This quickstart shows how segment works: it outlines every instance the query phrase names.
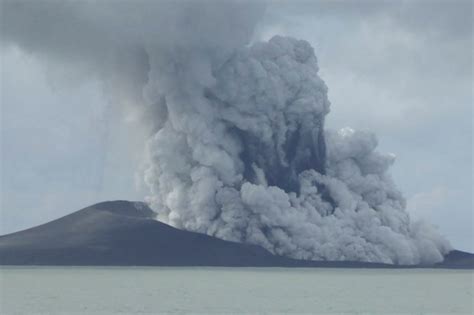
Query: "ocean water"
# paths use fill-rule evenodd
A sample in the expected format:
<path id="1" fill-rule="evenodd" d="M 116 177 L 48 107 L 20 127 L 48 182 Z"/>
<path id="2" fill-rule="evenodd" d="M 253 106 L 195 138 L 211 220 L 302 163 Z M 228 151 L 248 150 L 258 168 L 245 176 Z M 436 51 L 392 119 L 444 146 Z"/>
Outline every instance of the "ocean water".
<path id="1" fill-rule="evenodd" d="M 474 300 L 473 285 L 474 271 L 440 270 L 311 269 L 265 268 L 213 268 L 105 267 L 0 267 L 0 314 L 225 314 L 453 314 L 457 313 L 472 314 Z"/>

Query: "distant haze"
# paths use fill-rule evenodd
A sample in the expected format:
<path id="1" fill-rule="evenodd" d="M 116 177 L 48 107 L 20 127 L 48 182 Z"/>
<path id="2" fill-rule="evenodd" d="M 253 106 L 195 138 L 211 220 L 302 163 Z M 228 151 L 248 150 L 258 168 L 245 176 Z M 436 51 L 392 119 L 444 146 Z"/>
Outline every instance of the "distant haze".
<path id="1" fill-rule="evenodd" d="M 362 7 L 330 2 L 269 5 L 257 2 L 119 2 L 40 2 L 2 1 L 2 9 L 2 213 L 3 231 L 9 232 L 56 216 L 97 199 L 146 197 L 162 221 L 187 230 L 198 231 L 226 239 L 261 245 L 272 252 L 297 258 L 371 261 L 407 264 L 438 261 L 451 247 L 442 234 L 453 240 L 453 247 L 472 248 L 472 6 L 470 2 L 430 2 L 429 11 L 425 2 L 361 3 Z M 395 170 L 395 179 L 408 195 L 408 206 L 388 171 L 396 156 L 379 152 L 375 135 L 366 129 L 376 130 L 384 148 L 401 155 L 400 165 Z M 418 219 L 441 225 L 440 232 Z M 291 35 L 310 41 L 304 41 L 273 34 Z M 325 130 L 325 120 L 338 131 Z M 50 85 L 60 90 L 57 95 L 50 92 Z M 135 181 L 142 184 L 134 194 Z"/>

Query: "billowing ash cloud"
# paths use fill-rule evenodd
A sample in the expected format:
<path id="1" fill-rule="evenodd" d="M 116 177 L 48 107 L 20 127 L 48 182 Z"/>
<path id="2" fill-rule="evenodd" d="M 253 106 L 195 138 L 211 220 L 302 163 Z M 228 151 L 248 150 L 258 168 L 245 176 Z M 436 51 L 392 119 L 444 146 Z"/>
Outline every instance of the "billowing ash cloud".
<path id="1" fill-rule="evenodd" d="M 277 36 L 266 42 L 257 42 L 249 46 L 254 28 L 264 8 L 253 2 L 168 2 L 108 3 L 72 2 L 36 3 L 15 1 L 2 4 L 5 18 L 2 27 L 2 40 L 51 59 L 71 64 L 76 69 L 87 69 L 102 79 L 111 98 L 140 105 L 143 120 L 152 122 L 152 134 L 147 144 L 147 166 L 144 175 L 151 192 L 148 201 L 159 214 L 159 219 L 180 228 L 205 233 L 229 240 L 258 244 L 277 254 L 306 259 L 351 260 L 407 264 L 437 262 L 449 249 L 449 244 L 427 225 L 411 222 L 405 208 L 405 202 L 387 172 L 395 157 L 376 152 L 377 140 L 373 134 L 348 129 L 332 132 L 324 131 L 324 120 L 329 111 L 326 86 L 318 75 L 318 64 L 312 48 L 306 41 Z"/>
<path id="2" fill-rule="evenodd" d="M 375 135 L 346 129 L 336 132 L 323 133 L 324 117 L 330 111 L 326 85 L 318 76 L 318 67 L 313 50 L 307 42 L 276 36 L 267 43 L 258 43 L 235 52 L 224 64 L 212 73 L 216 82 L 190 96 L 179 89 L 175 95 L 163 99 L 161 112 L 168 113 L 158 132 L 150 139 L 148 149 L 151 164 L 146 173 L 146 181 L 153 191 L 149 201 L 160 214 L 160 219 L 180 228 L 206 233 L 225 239 L 258 244 L 278 254 L 307 259 L 356 260 L 406 264 L 439 261 L 447 247 L 446 243 L 426 226 L 411 223 L 405 208 L 405 201 L 392 182 L 387 172 L 394 159 L 393 155 L 384 155 L 375 151 L 377 144 Z"/>

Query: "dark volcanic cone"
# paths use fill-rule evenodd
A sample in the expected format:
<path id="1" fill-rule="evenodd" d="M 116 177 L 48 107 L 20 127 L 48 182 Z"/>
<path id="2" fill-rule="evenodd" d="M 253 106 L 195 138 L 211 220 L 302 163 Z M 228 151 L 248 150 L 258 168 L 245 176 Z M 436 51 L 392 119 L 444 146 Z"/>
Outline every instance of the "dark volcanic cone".
<path id="1" fill-rule="evenodd" d="M 96 204 L 51 222 L 30 229 L 0 237 L 0 265 L 93 265 L 124 266 L 128 265 L 147 266 L 270 266 L 293 267 L 397 267 L 392 265 L 351 262 L 303 261 L 273 255 L 264 249 L 257 246 L 226 241 L 202 234 L 180 230 L 154 220 L 155 213 L 143 202 L 111 201 Z M 473 268 L 473 254 L 454 251 L 446 256 L 446 265 L 440 264 L 433 267 L 464 268 Z"/>
<path id="2" fill-rule="evenodd" d="M 46 224 L 23 231 L 0 237 L 0 263 L 15 265 L 161 265 L 165 266 L 204 265 L 254 266 L 284 263 L 285 258 L 278 259 L 260 247 L 229 242 L 201 234 L 179 230 L 153 219 L 154 213 L 145 203 L 122 201 L 113 201 L 96 204 Z"/>

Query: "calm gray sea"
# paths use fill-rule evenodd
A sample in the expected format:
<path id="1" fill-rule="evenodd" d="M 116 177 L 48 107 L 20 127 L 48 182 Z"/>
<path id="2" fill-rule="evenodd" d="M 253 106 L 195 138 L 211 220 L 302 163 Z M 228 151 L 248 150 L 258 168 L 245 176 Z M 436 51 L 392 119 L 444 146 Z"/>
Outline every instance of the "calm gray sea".
<path id="1" fill-rule="evenodd" d="M 381 270 L 329 269 L 246 268 L 143 268 L 125 267 L 109 268 L 69 267 L 1 267 L 0 272 L 0 314 L 164 314 L 361 314 L 447 314 L 456 313 L 473 314 L 473 289 L 474 272 L 470 271 L 438 270 Z"/>

